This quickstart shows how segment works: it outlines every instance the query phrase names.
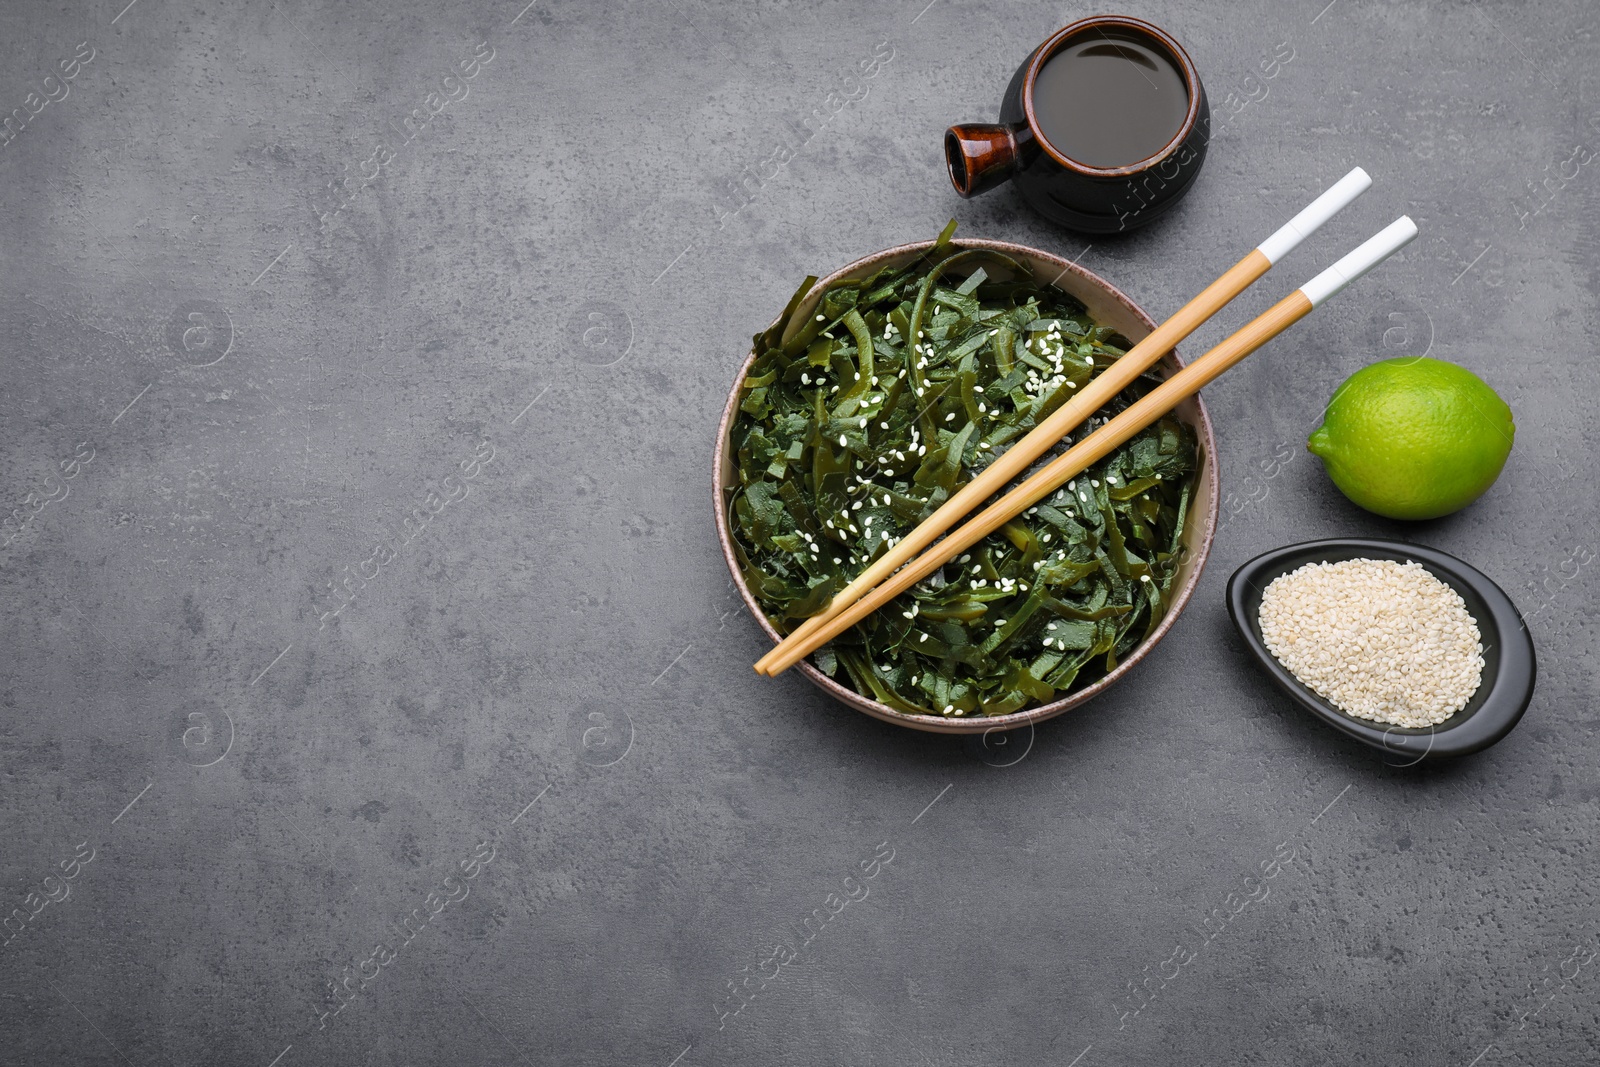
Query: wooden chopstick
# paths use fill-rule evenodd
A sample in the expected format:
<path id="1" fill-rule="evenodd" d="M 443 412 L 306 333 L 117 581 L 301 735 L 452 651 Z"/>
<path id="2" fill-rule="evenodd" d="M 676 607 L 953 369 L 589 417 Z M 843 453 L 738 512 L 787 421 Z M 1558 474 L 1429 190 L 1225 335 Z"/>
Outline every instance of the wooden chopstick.
<path id="1" fill-rule="evenodd" d="M 1016 443 L 839 592 L 822 611 L 808 619 L 753 666 L 758 673 L 777 673 L 769 669 L 797 643 L 805 640 L 931 544 L 986 499 L 1000 491 L 1089 416 L 1109 402 L 1208 319 L 1267 272 L 1281 258 L 1371 185 L 1371 178 L 1358 166 L 1200 293 Z"/>
<path id="2" fill-rule="evenodd" d="M 775 677 L 986 537 L 1171 411 L 1176 405 L 1271 340 L 1357 278 L 1412 240 L 1418 232 L 1410 218 L 1404 216 L 1141 398 L 880 585 L 803 638 L 777 650 L 769 673 Z"/>

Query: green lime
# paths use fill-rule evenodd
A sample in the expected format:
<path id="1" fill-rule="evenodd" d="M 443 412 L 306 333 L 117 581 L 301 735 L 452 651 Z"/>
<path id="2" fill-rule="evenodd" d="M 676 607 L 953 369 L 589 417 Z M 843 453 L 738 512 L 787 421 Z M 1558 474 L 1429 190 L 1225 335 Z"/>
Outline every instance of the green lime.
<path id="1" fill-rule="evenodd" d="M 1308 449 L 1321 458 L 1332 481 L 1353 503 L 1378 514 L 1397 519 L 1428 519 L 1454 513 L 1482 495 L 1498 477 L 1512 448 L 1515 430 L 1511 409 L 1488 384 L 1461 366 L 1425 357 L 1402 357 L 1374 363 L 1349 376 L 1327 405 L 1322 425 L 1309 435 Z"/>

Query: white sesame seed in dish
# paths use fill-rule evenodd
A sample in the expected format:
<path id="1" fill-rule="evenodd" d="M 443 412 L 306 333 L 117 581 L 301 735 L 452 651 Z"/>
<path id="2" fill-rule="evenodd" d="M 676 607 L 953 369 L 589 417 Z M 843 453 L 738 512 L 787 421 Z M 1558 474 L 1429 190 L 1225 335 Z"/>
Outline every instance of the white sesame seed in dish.
<path id="1" fill-rule="evenodd" d="M 1264 592 L 1258 614 L 1263 640 L 1274 657 L 1305 685 L 1349 715 L 1375 722 L 1418 729 L 1442 723 L 1466 706 L 1481 684 L 1484 663 L 1480 629 L 1458 593 L 1418 563 L 1359 558 L 1337 562 L 1309 563 L 1272 581 Z"/>

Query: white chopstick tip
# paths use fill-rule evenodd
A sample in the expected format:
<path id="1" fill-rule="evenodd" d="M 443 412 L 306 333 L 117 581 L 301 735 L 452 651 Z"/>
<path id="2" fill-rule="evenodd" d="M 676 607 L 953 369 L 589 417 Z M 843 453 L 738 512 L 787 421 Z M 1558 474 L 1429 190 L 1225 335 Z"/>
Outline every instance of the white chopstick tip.
<path id="1" fill-rule="evenodd" d="M 1300 288 L 1315 308 L 1412 241 L 1418 234 L 1418 226 L 1407 216 L 1402 216 Z"/>
<path id="2" fill-rule="evenodd" d="M 1257 248 L 1274 265 L 1312 234 L 1336 214 L 1372 186 L 1372 179 L 1364 169 L 1357 166 L 1329 188 L 1266 240 Z"/>

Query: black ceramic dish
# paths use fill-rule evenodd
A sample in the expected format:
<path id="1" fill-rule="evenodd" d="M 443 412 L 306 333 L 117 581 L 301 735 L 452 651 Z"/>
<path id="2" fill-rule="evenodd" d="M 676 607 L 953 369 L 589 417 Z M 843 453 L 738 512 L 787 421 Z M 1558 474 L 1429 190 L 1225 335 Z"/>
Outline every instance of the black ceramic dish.
<path id="1" fill-rule="evenodd" d="M 1291 545 L 1263 554 L 1240 567 L 1229 580 L 1226 593 L 1229 613 L 1251 653 L 1268 675 L 1301 706 L 1344 734 L 1410 762 L 1474 753 L 1499 741 L 1517 724 L 1531 700 L 1536 680 L 1536 656 L 1530 636 L 1510 598 L 1483 573 L 1446 553 L 1414 544 L 1382 540 L 1330 539 Z M 1306 564 L 1364 558 L 1418 562 L 1460 594 L 1481 633 L 1484 663 L 1481 686 L 1466 707 L 1441 724 L 1421 729 L 1388 726 L 1355 718 L 1341 711 L 1297 680 L 1264 646 L 1258 615 L 1263 592 L 1273 580 Z"/>

